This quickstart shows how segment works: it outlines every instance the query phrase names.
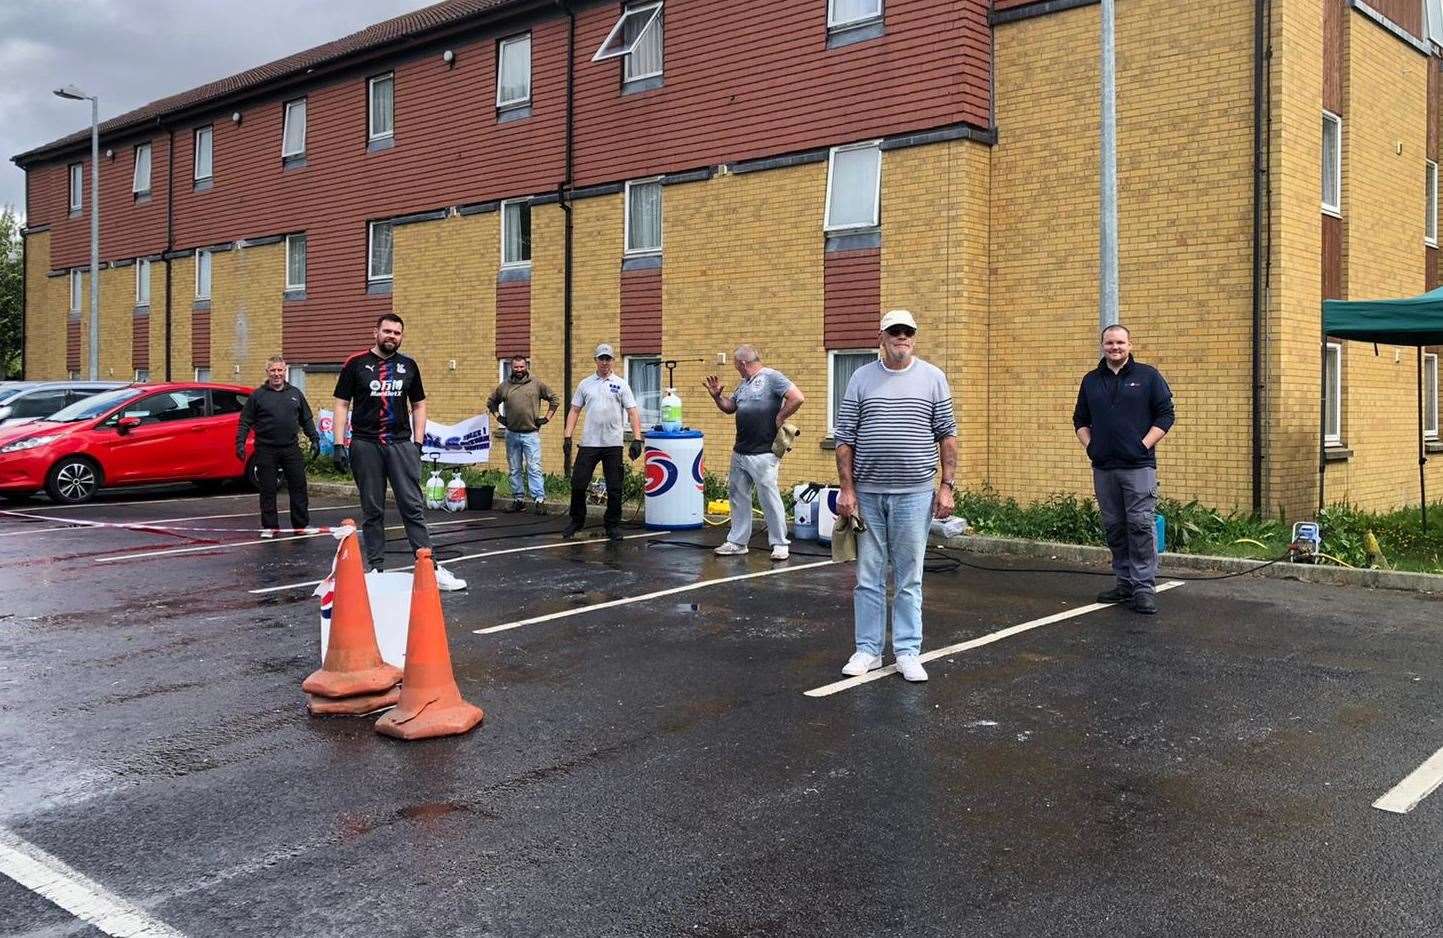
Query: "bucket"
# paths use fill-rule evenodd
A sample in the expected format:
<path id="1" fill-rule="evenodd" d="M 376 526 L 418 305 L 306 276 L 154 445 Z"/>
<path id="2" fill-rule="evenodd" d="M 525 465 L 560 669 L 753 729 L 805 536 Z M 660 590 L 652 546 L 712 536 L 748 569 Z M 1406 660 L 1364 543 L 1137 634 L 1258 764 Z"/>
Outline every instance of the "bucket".
<path id="1" fill-rule="evenodd" d="M 830 545 L 832 540 L 832 535 L 836 522 L 837 499 L 840 491 L 838 487 L 828 486 L 821 490 L 817 500 L 818 524 L 817 538 L 820 543 Z"/>
<path id="2" fill-rule="evenodd" d="M 821 487 L 814 483 L 800 483 L 794 487 L 794 528 L 793 539 L 800 541 L 815 541 L 818 536 L 818 506 Z"/>
<path id="3" fill-rule="evenodd" d="M 466 486 L 466 508 L 471 511 L 486 511 L 492 508 L 494 493 L 494 485 Z"/>

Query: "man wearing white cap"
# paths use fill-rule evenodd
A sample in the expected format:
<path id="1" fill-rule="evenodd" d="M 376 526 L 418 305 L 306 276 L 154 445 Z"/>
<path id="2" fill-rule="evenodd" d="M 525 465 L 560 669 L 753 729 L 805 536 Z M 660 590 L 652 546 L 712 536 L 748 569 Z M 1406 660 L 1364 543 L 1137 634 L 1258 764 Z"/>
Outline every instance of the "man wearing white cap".
<path id="1" fill-rule="evenodd" d="M 836 416 L 836 454 L 840 484 L 836 513 L 842 517 L 859 515 L 866 529 L 858 535 L 857 583 L 854 589 L 855 652 L 843 668 L 843 674 L 857 676 L 880 668 L 888 612 L 886 574 L 890 562 L 896 586 L 891 610 L 892 644 L 898 670 L 908 682 L 928 680 L 918 656 L 922 645 L 922 573 L 931 518 L 948 518 L 953 514 L 957 430 L 949 384 L 942 370 L 914 356 L 917 322 L 907 310 L 891 310 L 881 318 L 879 360 L 859 368 L 850 379 Z M 932 490 L 940 456 L 942 485 Z"/>
<path id="2" fill-rule="evenodd" d="M 614 541 L 622 540 L 619 525 L 621 519 L 623 478 L 622 448 L 625 420 L 629 418 L 633 435 L 629 455 L 634 461 L 642 454 L 642 435 L 638 406 L 628 382 L 613 374 L 614 352 L 610 344 L 602 343 L 595 350 L 596 371 L 581 382 L 575 392 L 565 421 L 563 447 L 566 459 L 570 461 L 574 431 L 582 410 L 586 411 L 586 421 L 571 480 L 570 522 L 562 532 L 563 538 L 572 538 L 586 523 L 586 491 L 598 462 L 602 464 L 607 493 L 607 505 L 604 520 L 607 537 Z"/>

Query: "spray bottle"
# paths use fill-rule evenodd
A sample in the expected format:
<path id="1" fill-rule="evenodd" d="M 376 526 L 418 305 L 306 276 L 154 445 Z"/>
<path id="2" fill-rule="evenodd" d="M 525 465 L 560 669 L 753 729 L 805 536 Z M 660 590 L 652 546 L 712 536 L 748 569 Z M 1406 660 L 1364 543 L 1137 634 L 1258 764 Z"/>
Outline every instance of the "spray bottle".
<path id="1" fill-rule="evenodd" d="M 446 484 L 441 475 L 438 465 L 433 465 L 431 474 L 424 487 L 424 493 L 426 508 L 436 510 L 444 507 L 446 496 Z"/>
<path id="2" fill-rule="evenodd" d="M 682 429 L 682 400 L 676 393 L 675 388 L 669 387 L 661 401 L 660 407 L 661 425 L 663 431 L 668 433 L 677 432 Z"/>
<path id="3" fill-rule="evenodd" d="M 465 510 L 467 503 L 466 487 L 459 470 L 456 470 L 451 479 L 446 485 L 444 507 L 448 512 L 459 512 Z"/>

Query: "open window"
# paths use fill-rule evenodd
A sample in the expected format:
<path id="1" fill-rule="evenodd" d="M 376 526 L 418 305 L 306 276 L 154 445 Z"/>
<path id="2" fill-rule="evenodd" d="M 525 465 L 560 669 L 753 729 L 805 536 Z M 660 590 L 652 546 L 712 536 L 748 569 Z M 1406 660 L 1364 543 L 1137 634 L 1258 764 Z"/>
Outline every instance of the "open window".
<path id="1" fill-rule="evenodd" d="M 593 62 L 622 57 L 630 56 L 646 43 L 660 39 L 660 20 L 663 2 L 630 5 L 622 14 L 593 58 Z M 656 73 L 660 73 L 660 58 L 658 54 L 656 64 Z M 628 79 L 645 76 L 628 74 Z"/>

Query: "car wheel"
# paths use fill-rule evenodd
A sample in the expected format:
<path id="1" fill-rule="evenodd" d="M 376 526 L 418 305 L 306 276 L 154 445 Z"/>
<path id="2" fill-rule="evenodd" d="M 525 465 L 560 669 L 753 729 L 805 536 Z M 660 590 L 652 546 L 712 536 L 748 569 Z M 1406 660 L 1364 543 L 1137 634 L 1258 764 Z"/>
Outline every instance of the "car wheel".
<path id="1" fill-rule="evenodd" d="M 46 489 L 52 499 L 63 504 L 77 504 L 90 500 L 101 486 L 101 474 L 95 463 L 83 457 L 71 456 L 61 460 L 53 466 L 47 476 Z"/>

